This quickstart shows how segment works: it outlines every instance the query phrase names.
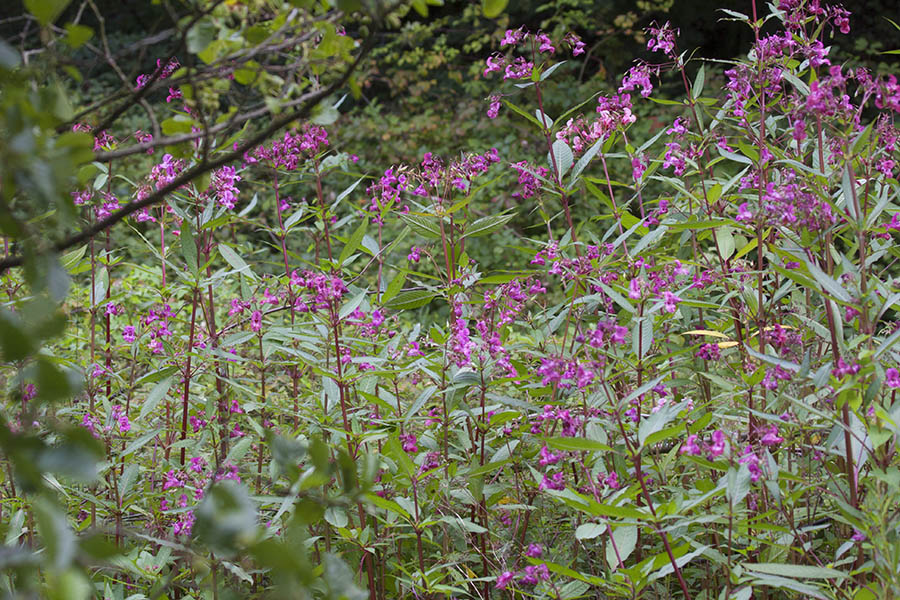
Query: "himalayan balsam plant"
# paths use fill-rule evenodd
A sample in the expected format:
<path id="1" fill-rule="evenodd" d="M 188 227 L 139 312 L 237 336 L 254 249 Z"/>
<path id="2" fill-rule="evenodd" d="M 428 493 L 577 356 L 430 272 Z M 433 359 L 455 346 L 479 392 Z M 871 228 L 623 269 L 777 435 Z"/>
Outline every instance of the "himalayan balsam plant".
<path id="1" fill-rule="evenodd" d="M 128 219 L 139 249 L 118 249 L 107 232 L 61 258 L 75 284 L 64 306 L 70 328 L 34 360 L 4 357 L 5 411 L 13 435 L 40 432 L 47 422 L 67 422 L 102 448 L 96 476 L 86 482 L 55 480 L 65 512 L 31 501 L 12 477 L 2 484 L 7 547 L 44 548 L 89 598 L 198 597 L 453 598 L 774 598 L 881 599 L 900 595 L 900 422 L 895 231 L 900 230 L 897 172 L 900 87 L 896 79 L 829 59 L 829 39 L 851 31 L 848 11 L 813 0 L 780 0 L 768 16 L 724 11 L 725 19 L 750 27 L 754 40 L 747 57 L 724 65 L 686 58 L 672 24 L 655 24 L 645 34 L 656 62 L 636 62 L 612 93 L 594 95 L 554 119 L 542 93 L 585 49 L 573 32 L 557 40 L 542 31 L 509 30 L 482 69 L 497 85 L 487 102 L 489 118 L 509 110 L 530 126 L 546 160 L 527 160 L 483 147 L 448 158 L 426 152 L 418 161 L 367 174 L 326 128 L 327 120 L 304 123 Z M 172 181 L 203 154 L 228 151 L 197 139 L 191 156 L 155 155 L 156 166 L 130 189 L 102 163 L 92 184 L 71 194 L 86 221 L 101 219 Z M 661 77 L 684 84 L 683 102 L 665 101 L 673 120 L 650 140 L 633 140 L 628 133 Z M 468 252 L 506 226 L 540 217 L 518 235 L 516 271 L 484 273 Z M 65 402 L 35 383 L 46 362 L 81 373 L 82 390 Z M 110 558 L 79 570 L 60 544 L 102 544 Z M 5 314 L 16 315 L 28 288 L 17 270 L 3 274 Z M 3 576 L 4 590 L 42 589 L 47 577 L 21 568 Z M 123 145 L 109 132 L 92 131 L 99 149 Z M 497 179 L 516 210 L 497 210 Z"/>

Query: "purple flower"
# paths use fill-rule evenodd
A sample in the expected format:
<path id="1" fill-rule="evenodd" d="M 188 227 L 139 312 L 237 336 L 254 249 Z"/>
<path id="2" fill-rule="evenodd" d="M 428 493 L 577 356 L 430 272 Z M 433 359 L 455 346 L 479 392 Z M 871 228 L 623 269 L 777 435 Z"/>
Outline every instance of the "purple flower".
<path id="1" fill-rule="evenodd" d="M 709 445 L 707 454 L 710 459 L 717 458 L 723 454 L 725 447 L 725 434 L 720 430 L 716 430 L 712 435 L 712 444 Z"/>
<path id="2" fill-rule="evenodd" d="M 682 298 L 666 290 L 663 295 L 664 301 L 664 305 L 663 307 L 666 312 L 671 314 L 675 312 L 678 302 L 682 301 Z"/>
<path id="3" fill-rule="evenodd" d="M 893 388 L 900 388 L 900 372 L 895 368 L 888 368 L 885 373 L 885 382 L 888 387 Z"/>
<path id="4" fill-rule="evenodd" d="M 511 571 L 505 571 L 498 577 L 495 585 L 495 589 L 504 590 L 515 576 L 515 573 Z"/>
<path id="5" fill-rule="evenodd" d="M 403 450 L 408 453 L 416 453 L 418 450 L 417 443 L 417 439 L 416 434 L 404 434 L 399 436 L 399 439 L 402 445 Z"/>
<path id="6" fill-rule="evenodd" d="M 740 464 L 746 464 L 751 475 L 751 481 L 755 483 L 758 481 L 762 473 L 759 465 L 760 461 L 759 457 L 754 452 L 751 446 L 746 446 L 743 454 L 739 461 Z"/>
<path id="7" fill-rule="evenodd" d="M 408 253 L 407 259 L 409 262 L 418 263 L 420 259 L 420 249 L 414 245 L 410 250 L 409 255 Z"/>
<path id="8" fill-rule="evenodd" d="M 487 113 L 488 118 L 495 119 L 498 115 L 501 104 L 500 100 L 500 96 L 494 95 L 490 97 L 490 104 Z"/>
<path id="9" fill-rule="evenodd" d="M 680 450 L 680 454 L 697 455 L 703 454 L 700 447 L 697 443 L 698 436 L 696 434 L 692 434 L 686 439 Z"/>
<path id="10" fill-rule="evenodd" d="M 703 344 L 695 355 L 699 358 L 711 361 L 721 359 L 721 354 L 718 345 L 709 343 L 710 344 Z"/>
<path id="11" fill-rule="evenodd" d="M 136 337 L 135 326 L 125 326 L 122 335 L 124 341 L 130 343 L 135 341 Z"/>
<path id="12" fill-rule="evenodd" d="M 540 558 L 543 553 L 543 549 L 541 545 L 536 543 L 530 543 L 525 553 L 526 556 L 534 558 Z"/>
<path id="13" fill-rule="evenodd" d="M 784 439 L 780 437 L 778 433 L 778 428 L 776 424 L 772 424 L 768 429 L 764 436 L 761 438 L 760 443 L 766 446 L 773 446 L 782 443 Z"/>
<path id="14" fill-rule="evenodd" d="M 523 40 L 527 39 L 528 33 L 524 31 L 523 26 L 516 30 L 507 30 L 503 39 L 500 45 L 501 48 L 507 45 L 517 45 Z"/>

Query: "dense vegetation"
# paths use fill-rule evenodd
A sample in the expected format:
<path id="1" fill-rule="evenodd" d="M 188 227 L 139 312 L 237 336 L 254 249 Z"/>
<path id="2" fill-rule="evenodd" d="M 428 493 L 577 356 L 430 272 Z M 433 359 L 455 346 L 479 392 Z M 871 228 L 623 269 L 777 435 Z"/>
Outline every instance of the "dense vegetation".
<path id="1" fill-rule="evenodd" d="M 693 14 L 672 2 L 610 4 L 559 0 L 530 10 L 496 1 L 460 4 L 241 0 L 130 4 L 30 0 L 0 27 L 0 232 L 5 240 L 0 279 L 0 451 L 0 586 L 7 597 L 95 598 L 806 598 L 875 599 L 900 597 L 900 375 L 898 159 L 900 94 L 887 36 L 851 38 L 857 15 L 819 0 L 783 0 L 766 8 L 752 0 L 717 12 L 695 1 Z M 742 48 L 706 47 L 702 25 L 678 30 L 682 11 L 697 22 L 704 12 Z M 867 13 L 860 21 L 890 33 L 894 24 Z"/>

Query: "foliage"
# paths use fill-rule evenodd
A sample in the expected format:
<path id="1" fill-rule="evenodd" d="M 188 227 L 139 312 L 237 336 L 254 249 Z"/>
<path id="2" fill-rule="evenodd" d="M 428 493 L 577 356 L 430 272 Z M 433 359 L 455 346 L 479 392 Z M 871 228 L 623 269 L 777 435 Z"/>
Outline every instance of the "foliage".
<path id="1" fill-rule="evenodd" d="M 504 120 L 513 132 L 496 142 L 442 155 L 426 148 L 413 164 L 378 165 L 378 151 L 355 155 L 353 128 L 333 124 L 351 73 L 381 22 L 401 24 L 414 13 L 358 5 L 342 30 L 322 5 L 295 1 L 296 10 L 267 11 L 265 3 L 216 2 L 179 19 L 183 66 L 164 56 L 154 71 L 92 109 L 68 108 L 61 82 L 35 83 L 57 64 L 22 65 L 20 53 L 0 43 L 3 268 L 2 375 L 6 391 L 0 433 L 7 479 L 2 482 L 4 592 L 54 597 L 541 598 L 889 598 L 897 596 L 900 414 L 895 230 L 900 230 L 896 171 L 900 90 L 895 77 L 832 63 L 822 36 L 849 32 L 849 15 L 839 6 L 784 0 L 766 16 L 725 12 L 754 39 L 751 52 L 716 76 L 713 62 L 687 58 L 669 22 L 647 28 L 647 45 L 661 63 L 638 61 L 610 93 L 585 93 L 562 105 L 563 89 L 587 47 L 572 31 L 508 29 L 477 70 L 499 80 L 489 91 L 487 118 Z M 176 81 L 185 105 L 150 135 L 106 131 L 137 103 L 152 122 Z M 48 35 L 86 36 L 50 27 L 66 4 L 33 9 Z M 684 88 L 681 100 L 653 97 L 656 81 L 668 75 Z M 121 161 L 149 151 L 152 165 L 132 177 Z M 400 120 L 385 125 L 384 138 L 407 135 Z M 468 112 L 459 129 L 467 138 L 480 118 Z M 673 122 L 660 126 L 656 105 L 677 112 Z M 76 114 L 95 123 L 68 133 Z M 413 2 L 417 15 L 436 8 Z"/>

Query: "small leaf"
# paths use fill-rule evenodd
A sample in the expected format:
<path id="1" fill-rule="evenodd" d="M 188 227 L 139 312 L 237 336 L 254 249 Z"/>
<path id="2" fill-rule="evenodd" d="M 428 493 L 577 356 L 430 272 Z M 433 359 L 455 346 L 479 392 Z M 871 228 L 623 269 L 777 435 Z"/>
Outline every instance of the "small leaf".
<path id="1" fill-rule="evenodd" d="M 638 528 L 632 525 L 614 527 L 612 534 L 612 538 L 616 544 L 614 549 L 612 541 L 607 543 L 606 552 L 607 561 L 611 568 L 618 568 L 620 559 L 623 564 L 636 548 Z M 616 551 L 619 553 L 617 558 Z"/>
<path id="2" fill-rule="evenodd" d="M 693 84 L 691 91 L 691 96 L 695 100 L 701 96 L 703 90 L 705 79 L 705 65 L 701 65 L 700 69 L 698 71 Z"/>
<path id="3" fill-rule="evenodd" d="M 154 411 L 159 403 L 167 394 L 174 380 L 174 377 L 169 377 L 159 382 L 153 388 L 144 401 L 141 406 L 140 415 L 141 420 Z"/>
<path id="4" fill-rule="evenodd" d="M 608 452 L 612 450 L 610 446 L 591 439 L 576 437 L 557 437 L 544 440 L 547 445 L 552 448 L 567 451 L 589 451 L 587 452 L 597 451 Z"/>
<path id="5" fill-rule="evenodd" d="M 505 224 L 515 217 L 515 213 L 501 215 L 494 215 L 477 219 L 467 227 L 463 237 L 469 238 L 487 235 L 499 229 Z"/>
<path id="6" fill-rule="evenodd" d="M 395 297 L 401 292 L 407 276 L 407 272 L 403 271 L 394 276 L 381 298 L 382 304 L 385 304 Z"/>
<path id="7" fill-rule="evenodd" d="M 71 0 L 25 0 L 25 6 L 38 20 L 40 24 L 45 26 L 55 21 L 62 13 L 69 4 Z"/>
<path id="8" fill-rule="evenodd" d="M 410 226 L 416 233 L 428 238 L 441 238 L 440 227 L 436 220 L 438 218 L 431 215 L 425 216 L 409 214 L 399 214 L 400 219 Z"/>
<path id="9" fill-rule="evenodd" d="M 505 9 L 508 3 L 508 0 L 483 0 L 483 12 L 485 17 L 493 19 L 499 16 Z"/>
<path id="10" fill-rule="evenodd" d="M 567 173 L 574 163 L 574 155 L 571 149 L 564 140 L 556 140 L 552 146 L 554 161 L 550 161 L 552 165 L 555 160 L 559 180 Z"/>
<path id="11" fill-rule="evenodd" d="M 606 529 L 606 525 L 595 523 L 584 523 L 577 528 L 575 534 L 576 539 L 581 540 L 588 540 L 593 539 L 601 535 Z"/>
<path id="12" fill-rule="evenodd" d="M 825 567 L 792 564 L 774 563 L 742 563 L 742 567 L 750 571 L 793 578 L 834 579 L 846 579 L 849 575 L 842 571 Z"/>
<path id="13" fill-rule="evenodd" d="M 384 305 L 388 308 L 399 310 L 408 310 L 421 307 L 427 305 L 436 297 L 436 293 L 426 290 L 414 290 L 405 292 L 399 294 Z"/>
<path id="14" fill-rule="evenodd" d="M 338 260 L 338 265 L 342 265 L 359 247 L 366 233 L 368 222 L 368 218 L 364 218 L 350 237 L 342 250 Z"/>
<path id="15" fill-rule="evenodd" d="M 256 279 L 255 275 L 250 268 L 250 267 L 233 249 L 228 246 L 223 244 L 219 244 L 218 249 L 219 253 L 228 264 L 238 272 L 252 279 Z"/>

